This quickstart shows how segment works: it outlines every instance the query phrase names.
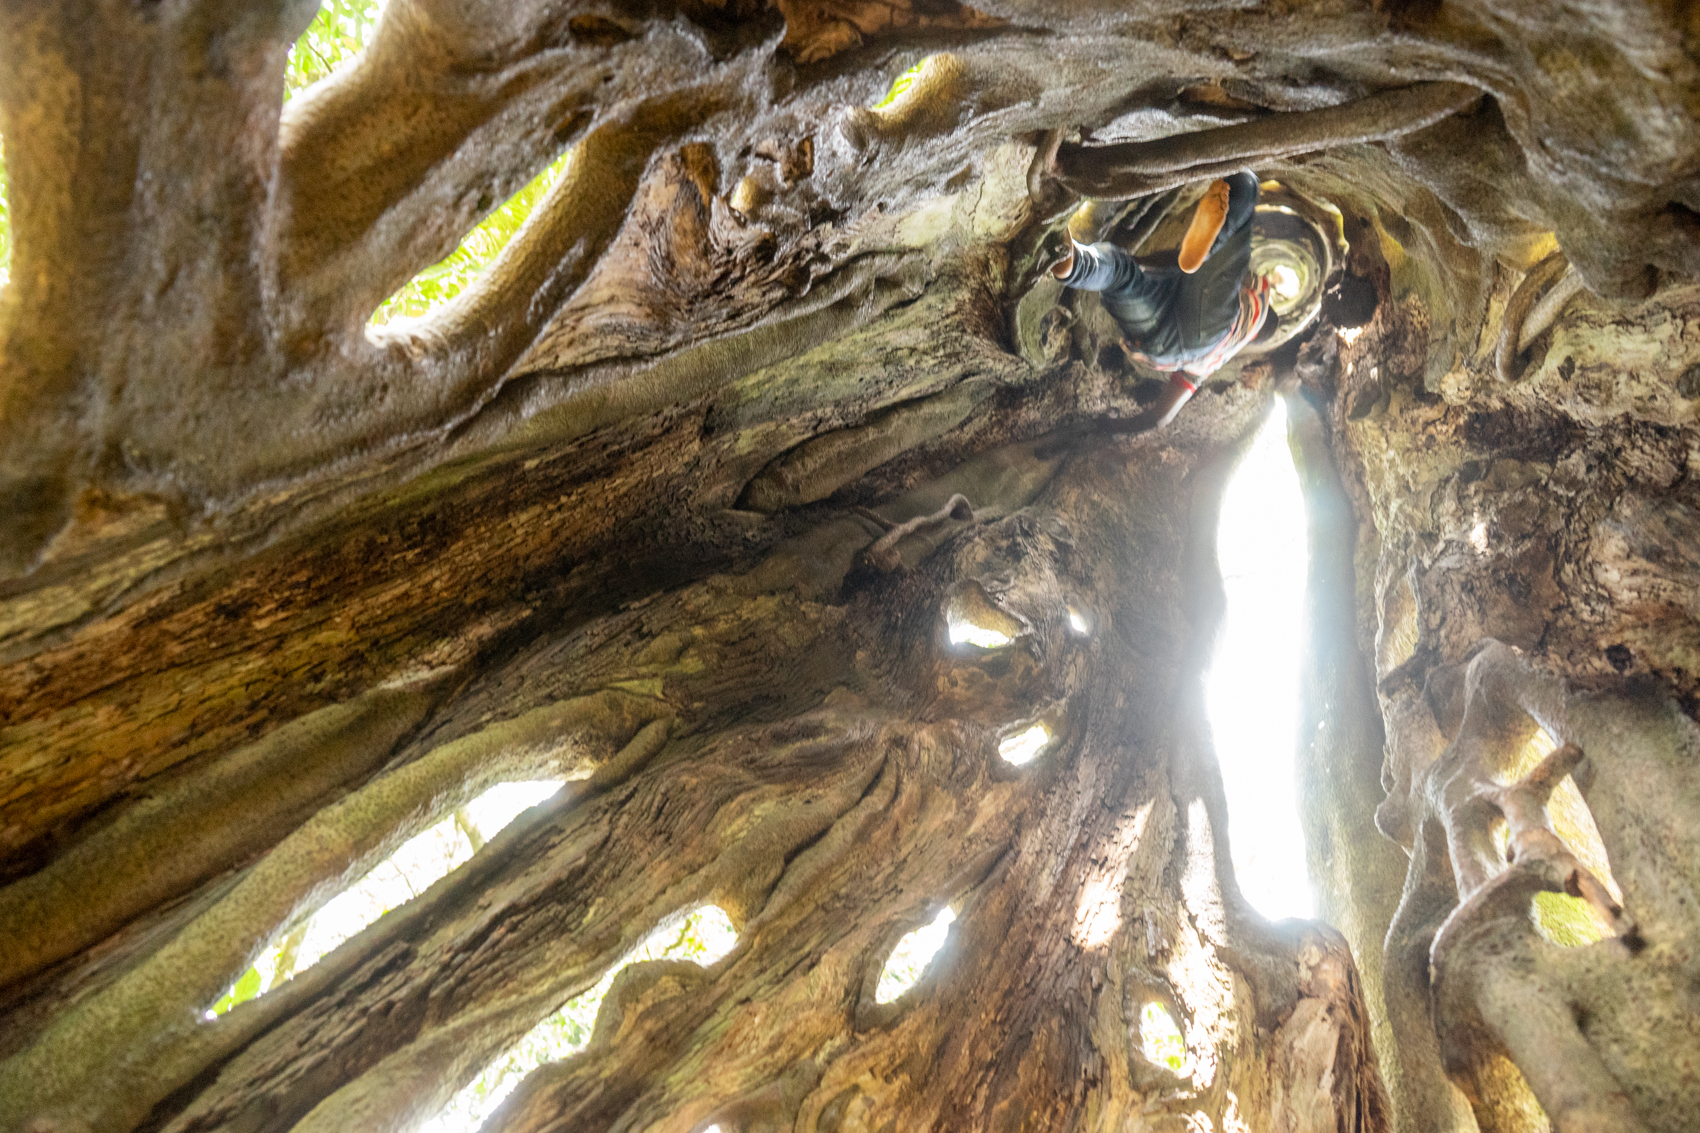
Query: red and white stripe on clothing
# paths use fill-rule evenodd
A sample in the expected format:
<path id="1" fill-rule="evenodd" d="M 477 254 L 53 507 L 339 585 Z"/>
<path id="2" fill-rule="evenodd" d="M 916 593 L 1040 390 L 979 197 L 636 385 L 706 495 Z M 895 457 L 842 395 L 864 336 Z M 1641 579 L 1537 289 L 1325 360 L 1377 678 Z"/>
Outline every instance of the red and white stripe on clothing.
<path id="1" fill-rule="evenodd" d="M 1258 276 L 1241 288 L 1239 312 L 1234 323 L 1220 341 L 1202 357 L 1188 362 L 1181 368 L 1200 379 L 1208 377 L 1228 362 L 1258 334 L 1269 311 L 1268 296 L 1271 282 L 1264 276 Z"/>
<path id="2" fill-rule="evenodd" d="M 1270 280 L 1264 276 L 1257 276 L 1241 287 L 1239 310 L 1233 323 L 1220 339 L 1202 356 L 1178 363 L 1157 363 L 1141 352 L 1131 352 L 1138 358 L 1160 371 L 1175 374 L 1173 380 L 1185 385 L 1190 393 L 1196 391 L 1196 382 L 1180 376 L 1184 373 L 1200 381 L 1210 376 L 1228 362 L 1258 334 L 1269 311 Z"/>

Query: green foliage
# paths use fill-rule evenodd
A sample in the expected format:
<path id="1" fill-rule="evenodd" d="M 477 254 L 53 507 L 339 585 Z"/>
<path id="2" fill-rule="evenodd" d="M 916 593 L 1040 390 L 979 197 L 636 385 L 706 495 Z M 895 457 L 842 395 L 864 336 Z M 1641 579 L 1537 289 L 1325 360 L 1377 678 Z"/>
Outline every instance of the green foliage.
<path id="1" fill-rule="evenodd" d="M 1555 892 L 1540 892 L 1535 895 L 1533 902 L 1533 913 L 1538 931 L 1550 941 L 1565 947 L 1577 947 L 1598 942 L 1610 934 L 1610 929 L 1601 920 L 1587 900 Z"/>
<path id="2" fill-rule="evenodd" d="M 878 110 L 891 106 L 910 88 L 930 57 L 922 59 L 895 78 L 888 92 L 880 102 L 876 103 L 873 109 Z"/>
<path id="3" fill-rule="evenodd" d="M 223 1015 L 235 1006 L 253 999 L 261 991 L 263 980 L 262 974 L 256 966 L 251 968 L 238 979 L 230 991 L 214 1004 L 211 1010 L 214 1015 Z"/>
<path id="4" fill-rule="evenodd" d="M 447 302 L 467 287 L 511 239 L 546 193 L 567 162 L 570 153 L 559 158 L 470 232 L 447 258 L 422 271 L 381 306 L 370 320 L 373 325 L 381 325 L 396 317 L 419 317 Z"/>
<path id="5" fill-rule="evenodd" d="M 420 273 L 372 314 L 371 323 L 379 326 L 396 317 L 419 317 L 444 304 L 465 289 L 509 241 L 550 186 L 566 160 L 565 155 L 486 218 L 448 257 Z M 286 75 L 286 99 L 293 96 L 355 57 L 368 44 L 386 0 L 324 0 L 315 18 L 290 52 Z"/>
<path id="6" fill-rule="evenodd" d="M 323 0 L 317 15 L 292 49 L 287 62 L 285 96 L 286 100 L 325 76 L 361 51 L 369 40 L 384 6 L 384 0 Z"/>
<path id="7" fill-rule="evenodd" d="M 424 1127 L 422 1133 L 460 1133 L 477 1129 L 527 1073 L 546 1062 L 560 1060 L 582 1049 L 590 1038 L 601 1002 L 619 970 L 629 963 L 652 960 L 685 960 L 707 965 L 722 957 L 735 943 L 736 935 L 725 913 L 715 906 L 703 906 L 688 914 L 675 930 L 654 932 L 593 988 L 571 1001 L 524 1036 L 519 1043 L 490 1065 L 454 1098 L 447 1108 Z"/>
<path id="8" fill-rule="evenodd" d="M 1184 1037 L 1172 1016 L 1166 1008 L 1155 1002 L 1147 1002 L 1141 1010 L 1139 1030 L 1142 1050 L 1148 1061 L 1163 1066 L 1184 1077 L 1188 1074 L 1189 1055 Z"/>

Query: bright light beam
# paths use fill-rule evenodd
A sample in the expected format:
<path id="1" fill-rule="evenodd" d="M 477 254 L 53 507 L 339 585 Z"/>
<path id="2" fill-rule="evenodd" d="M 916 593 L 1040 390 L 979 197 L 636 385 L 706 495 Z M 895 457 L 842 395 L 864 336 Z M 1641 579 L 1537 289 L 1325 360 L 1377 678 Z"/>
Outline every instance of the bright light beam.
<path id="1" fill-rule="evenodd" d="M 1300 654 L 1304 638 L 1303 599 L 1308 560 L 1304 503 L 1288 444 L 1285 407 L 1279 400 L 1229 484 L 1223 501 L 1218 532 L 1218 554 L 1227 600 L 1226 614 L 1206 683 L 1208 712 L 1226 793 L 1233 864 L 1243 894 L 1267 918 L 1312 917 L 1316 900 L 1307 872 L 1302 831 L 1299 825 L 1295 764 Z"/>
<path id="2" fill-rule="evenodd" d="M 562 1060 L 581 1050 L 592 1033 L 599 1008 L 617 973 L 629 963 L 662 959 L 689 960 L 707 967 L 732 951 L 738 936 L 724 910 L 708 904 L 694 910 L 681 920 L 660 925 L 606 973 L 598 984 L 542 1021 L 458 1092 L 443 1110 L 419 1127 L 418 1133 L 478 1133 L 490 1116 L 529 1073 L 546 1062 Z M 711 1133 L 720 1127 L 712 1125 L 702 1133 Z"/>
<path id="3" fill-rule="evenodd" d="M 1013 639 L 1008 635 L 996 629 L 978 624 L 953 608 L 947 612 L 947 631 L 949 640 L 952 645 L 970 644 L 988 649 L 997 648 L 1008 644 Z"/>
<path id="4" fill-rule="evenodd" d="M 1023 731 L 1002 740 L 999 746 L 1000 755 L 1008 762 L 1017 766 L 1026 764 L 1036 757 L 1051 739 L 1050 730 L 1042 723 L 1036 723 Z"/>
<path id="5" fill-rule="evenodd" d="M 943 947 L 956 914 L 951 908 L 945 906 L 930 924 L 912 931 L 901 938 L 882 971 L 876 990 L 875 1001 L 882 1004 L 893 1002 L 917 982 L 936 953 Z"/>

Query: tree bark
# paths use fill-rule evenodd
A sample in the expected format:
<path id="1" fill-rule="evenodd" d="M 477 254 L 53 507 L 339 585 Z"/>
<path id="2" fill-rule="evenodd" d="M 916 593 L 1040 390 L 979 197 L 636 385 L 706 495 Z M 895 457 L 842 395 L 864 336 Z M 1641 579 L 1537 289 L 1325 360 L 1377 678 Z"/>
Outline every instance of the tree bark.
<path id="1" fill-rule="evenodd" d="M 617 977 L 585 1051 L 530 1075 L 491 1129 L 1026 1130 L 1678 1130 L 1696 1110 L 1694 759 L 1700 686 L 1696 497 L 1700 237 L 1692 30 L 1676 10 L 1607 2 L 1551 15 L 1519 0 L 1186 14 L 1095 3 L 459 4 L 393 0 L 364 56 L 284 108 L 283 60 L 311 7 L 9 3 L 0 13 L 0 117 L 16 251 L 0 317 L 0 1131 L 413 1129 L 542 1018 L 595 984 L 654 927 L 707 902 L 728 912 L 739 943 L 715 965 L 637 964 Z M 1132 436 L 1142 385 L 1099 303 L 1042 281 L 1062 246 L 1068 189 L 1115 194 L 1183 186 L 1249 160 L 1337 231 L 1347 255 L 1314 327 L 1276 352 L 1231 365 L 1164 430 Z M 1239 894 L 1200 686 L 1221 605 L 1212 541 L 1224 477 L 1277 386 L 1289 390 L 1313 528 L 1303 814 L 1328 924 L 1262 921 Z M 399 843 L 494 782 L 545 774 L 571 781 L 440 882 L 276 989 L 209 1021 L 204 1013 L 259 952 Z M 567 149 L 567 173 L 503 255 L 454 303 L 413 324 L 368 330 L 371 309 Z M 949 905 L 959 917 L 919 986 L 889 1005 L 873 993 L 895 941 Z M 1184 223 L 1176 193 L 1086 214 L 1143 244 Z M 1139 1029 L 1150 1004 L 1182 1023 L 1190 1062 L 1181 1075 L 1145 1055 Z M 1053 737 L 1034 763 L 1007 765 L 998 744 L 1039 722 Z M 951 618 L 983 618 L 1009 639 L 992 647 L 951 642 Z"/>
<path id="2" fill-rule="evenodd" d="M 468 740 L 447 740 L 501 688 L 507 713 L 570 688 L 653 686 L 676 738 L 593 793 L 575 792 L 424 896 L 402 924 L 381 922 L 329 960 L 336 979 L 308 974 L 212 1023 L 168 1031 L 156 1021 L 191 1012 L 221 985 L 175 986 L 187 949 L 203 938 L 238 949 L 210 972 L 237 968 L 248 954 L 226 923 L 244 913 L 241 885 L 162 953 L 68 1013 L 7 1066 L 0 1087 L 25 1113 L 99 1128 L 400 1127 L 429 1115 L 466 1080 L 669 914 L 709 900 L 728 910 L 741 933 L 735 953 L 708 972 L 634 969 L 610 998 L 590 1052 L 531 1079 L 497 1119 L 513 1128 L 601 1127 L 627 1123 L 684 1129 L 753 1107 L 805 1128 L 943 1119 L 1048 1126 L 1083 1107 L 1105 1129 L 1153 1106 L 1264 1125 L 1324 1101 L 1349 1126 L 1383 1112 L 1363 1002 L 1344 942 L 1323 927 L 1270 928 L 1240 902 L 1227 862 L 1221 789 L 1203 754 L 1199 679 L 1211 626 L 1213 496 L 1222 482 L 1217 427 L 1183 449 L 1149 438 L 1115 461 L 1072 459 L 1061 471 L 1018 450 L 913 490 L 885 510 L 926 515 L 941 490 L 975 494 L 981 506 L 895 546 L 918 561 L 889 573 L 853 573 L 869 537 L 860 519 L 842 517 L 768 562 L 817 555 L 813 586 L 771 590 L 772 569 L 706 580 L 538 640 L 465 686 L 412 748 L 425 753 L 378 778 L 363 794 L 419 814 L 391 783 Z M 891 944 L 943 903 L 961 907 L 950 947 L 929 981 L 891 1009 L 874 1005 L 871 990 Z M 1138 1013 L 1151 1000 L 1171 1005 L 1184 1021 L 1197 1071 L 1189 1084 L 1143 1059 Z M 971 587 L 1021 628 L 1003 648 L 949 645 L 944 612 Z M 1042 717 L 1057 736 L 1039 763 L 1017 772 L 996 755 L 997 738 Z M 310 879 L 328 867 L 291 859 L 287 840 L 249 872 Z M 1211 408 L 1245 429 L 1260 402 L 1246 393 Z M 1067 608 L 1087 611 L 1089 636 L 1070 630 Z M 580 727 L 564 717 L 547 726 L 567 742 Z M 351 832 L 333 809 L 315 820 Z M 259 923 L 285 924 L 285 905 Z"/>

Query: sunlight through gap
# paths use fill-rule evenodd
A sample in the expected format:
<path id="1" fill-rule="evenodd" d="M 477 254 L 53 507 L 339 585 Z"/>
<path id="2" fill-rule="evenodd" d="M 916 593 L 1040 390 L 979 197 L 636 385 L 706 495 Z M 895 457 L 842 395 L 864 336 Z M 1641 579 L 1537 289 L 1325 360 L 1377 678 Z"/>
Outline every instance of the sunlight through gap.
<path id="1" fill-rule="evenodd" d="M 985 649 L 993 649 L 1008 645 L 1023 631 L 1022 623 L 998 607 L 977 584 L 972 583 L 959 589 L 952 597 L 945 611 L 947 638 L 952 646 L 970 645 Z"/>
<path id="2" fill-rule="evenodd" d="M 1297 298 L 1302 289 L 1302 282 L 1298 274 L 1292 267 L 1283 264 L 1276 266 L 1270 273 L 1273 294 L 1289 302 Z"/>
<path id="3" fill-rule="evenodd" d="M 318 963 L 325 955 L 391 910 L 401 906 L 472 857 L 474 852 L 526 809 L 552 796 L 563 783 L 559 780 L 507 782 L 488 789 L 462 808 L 414 837 L 307 918 L 284 932 L 205 1014 L 209 1020 L 271 990 Z"/>
<path id="4" fill-rule="evenodd" d="M 1028 763 L 1038 755 L 1049 742 L 1051 738 L 1050 730 L 1042 723 L 1036 723 L 1020 732 L 1005 738 L 999 743 L 999 752 L 1002 758 L 1011 764 L 1019 766 Z"/>
<path id="5" fill-rule="evenodd" d="M 1140 1011 L 1139 1034 L 1142 1053 L 1148 1062 L 1167 1068 L 1176 1074 L 1184 1077 L 1190 1074 L 1190 1056 L 1183 1034 L 1170 1012 L 1161 1004 L 1148 1001 Z"/>
<path id="6" fill-rule="evenodd" d="M 953 609 L 947 615 L 947 629 L 950 642 L 954 645 L 969 644 L 985 648 L 996 648 L 1007 644 L 1012 640 L 1010 636 L 995 629 L 977 624 Z"/>
<path id="7" fill-rule="evenodd" d="M 423 317 L 440 308 L 469 287 L 512 239 L 561 174 L 573 153 L 569 149 L 470 231 L 450 255 L 421 271 L 377 309 L 368 321 L 370 326 L 381 326 L 398 319 Z"/>
<path id="8" fill-rule="evenodd" d="M 437 1116 L 420 1127 L 419 1133 L 474 1133 L 528 1074 L 545 1062 L 561 1060 L 581 1050 L 590 1038 L 600 1005 L 618 973 L 631 963 L 655 960 L 686 960 L 707 967 L 727 955 L 736 943 L 737 935 L 727 914 L 717 906 L 705 905 L 654 930 L 639 945 L 606 972 L 596 986 L 572 1000 L 543 1021 L 463 1088 Z"/>
<path id="9" fill-rule="evenodd" d="M 931 923 L 907 934 L 900 939 L 882 971 L 875 995 L 876 1002 L 883 1004 L 895 1001 L 918 981 L 929 963 L 944 944 L 955 918 L 954 910 L 943 908 Z"/>
<path id="10" fill-rule="evenodd" d="M 1208 711 L 1226 793 L 1233 864 L 1242 892 L 1258 910 L 1271 919 L 1314 916 L 1315 896 L 1307 872 L 1303 835 L 1299 823 L 1295 764 L 1299 666 L 1304 641 L 1303 600 L 1308 559 L 1304 502 L 1288 443 L 1285 406 L 1279 399 L 1230 482 L 1222 504 L 1217 549 L 1228 604 L 1206 685 Z"/>
<path id="11" fill-rule="evenodd" d="M 286 63 L 285 96 L 286 101 L 354 59 L 368 43 L 385 6 L 384 0 L 323 0 L 316 15 L 306 30 L 292 47 Z"/>

